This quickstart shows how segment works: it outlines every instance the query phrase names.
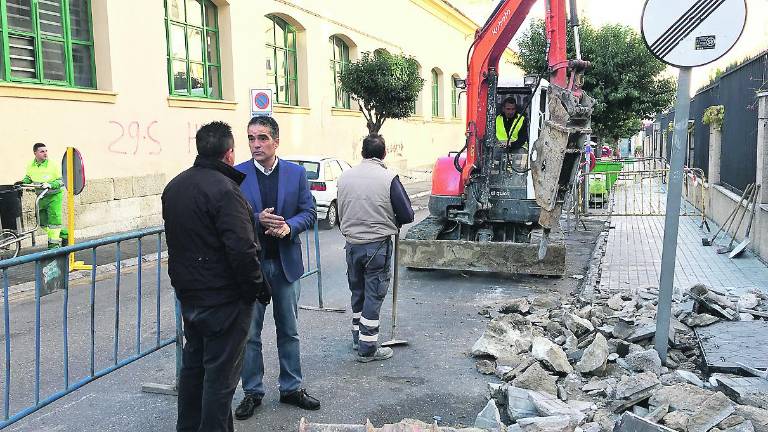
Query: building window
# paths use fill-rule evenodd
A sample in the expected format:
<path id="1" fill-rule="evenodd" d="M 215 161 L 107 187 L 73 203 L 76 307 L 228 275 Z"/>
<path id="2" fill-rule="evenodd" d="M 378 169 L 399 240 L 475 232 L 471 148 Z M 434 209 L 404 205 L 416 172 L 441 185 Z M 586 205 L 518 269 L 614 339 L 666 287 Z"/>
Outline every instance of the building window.
<path id="1" fill-rule="evenodd" d="M 218 10 L 210 0 L 166 0 L 166 21 L 168 56 L 169 86 L 171 95 L 216 99 L 221 99 L 221 65 L 218 33 Z"/>
<path id="2" fill-rule="evenodd" d="M 431 83 L 432 105 L 432 117 L 441 117 L 442 115 L 440 95 L 441 91 L 441 84 L 440 86 L 441 74 L 436 68 L 431 70 L 431 76 L 432 80 Z"/>
<path id="3" fill-rule="evenodd" d="M 451 116 L 455 119 L 459 117 L 458 108 L 458 94 L 456 86 L 451 81 Z M 455 75 L 451 78 L 456 78 L 457 76 Z"/>
<path id="4" fill-rule="evenodd" d="M 55 85 L 83 88 L 96 88 L 90 0 L 0 0 L 0 32 L 0 81 Z"/>
<path id="5" fill-rule="evenodd" d="M 266 25 L 265 36 L 267 52 L 266 64 L 268 85 L 274 92 L 274 99 L 277 103 L 298 106 L 298 82 L 296 38 L 297 34 L 295 28 L 279 17 L 268 15 L 266 19 Z"/>
<path id="6" fill-rule="evenodd" d="M 339 78 L 342 71 L 346 68 L 350 61 L 349 51 L 349 47 L 342 39 L 337 36 L 333 36 L 329 39 L 331 51 L 331 69 L 333 74 L 334 96 L 335 94 L 334 107 L 341 108 L 350 109 L 351 105 L 350 99 L 350 95 L 342 90 Z"/>

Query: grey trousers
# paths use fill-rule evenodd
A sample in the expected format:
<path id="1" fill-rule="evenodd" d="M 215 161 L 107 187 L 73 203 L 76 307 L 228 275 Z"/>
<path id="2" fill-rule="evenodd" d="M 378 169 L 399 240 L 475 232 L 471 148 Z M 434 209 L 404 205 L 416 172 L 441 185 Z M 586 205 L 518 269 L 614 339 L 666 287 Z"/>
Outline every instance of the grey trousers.
<path id="1" fill-rule="evenodd" d="M 363 244 L 352 244 L 347 242 L 345 247 L 346 251 L 347 271 L 349 287 L 351 292 L 351 305 L 353 314 L 352 325 L 353 342 L 358 343 L 358 354 L 364 356 L 370 356 L 374 354 L 378 346 L 380 309 L 389 287 L 392 250 L 391 238 L 383 241 Z"/>

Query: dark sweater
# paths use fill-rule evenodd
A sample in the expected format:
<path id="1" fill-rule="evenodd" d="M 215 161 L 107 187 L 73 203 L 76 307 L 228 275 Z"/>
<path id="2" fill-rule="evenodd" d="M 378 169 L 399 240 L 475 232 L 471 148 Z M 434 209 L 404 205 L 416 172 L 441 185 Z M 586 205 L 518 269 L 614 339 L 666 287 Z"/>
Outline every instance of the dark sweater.
<path id="1" fill-rule="evenodd" d="M 256 172 L 262 204 L 264 209 L 270 208 L 274 208 L 276 213 L 277 204 L 278 188 L 279 164 L 276 163 L 274 169 L 269 175 L 265 175 L 260 169 L 256 168 Z M 259 239 L 263 252 L 264 259 L 275 259 L 279 258 L 279 239 L 274 236 L 263 234 L 268 228 L 261 226 L 259 232 Z"/>

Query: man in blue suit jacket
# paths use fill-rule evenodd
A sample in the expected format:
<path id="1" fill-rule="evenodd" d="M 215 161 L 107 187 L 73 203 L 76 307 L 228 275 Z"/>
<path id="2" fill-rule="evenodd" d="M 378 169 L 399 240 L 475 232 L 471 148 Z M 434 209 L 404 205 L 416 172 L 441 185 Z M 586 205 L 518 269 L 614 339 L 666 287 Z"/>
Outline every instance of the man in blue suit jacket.
<path id="1" fill-rule="evenodd" d="M 276 158 L 276 151 L 279 145 L 279 126 L 272 117 L 253 117 L 248 124 L 248 141 L 253 158 L 234 167 L 247 176 L 241 186 L 242 192 L 253 208 L 258 224 L 259 238 L 262 248 L 262 272 L 272 288 L 273 309 L 277 336 L 277 344 L 280 368 L 279 383 L 280 401 L 306 409 L 315 410 L 320 408 L 320 402 L 303 390 L 300 357 L 300 347 L 297 324 L 299 285 L 299 280 L 304 271 L 301 249 L 300 234 L 313 226 L 317 218 L 304 167 Z M 235 418 L 242 420 L 249 418 L 260 404 L 265 393 L 263 382 L 264 366 L 262 352 L 261 334 L 266 306 L 258 304 L 254 309 L 254 314 L 247 344 L 242 372 L 242 383 L 245 396 L 235 411 Z"/>

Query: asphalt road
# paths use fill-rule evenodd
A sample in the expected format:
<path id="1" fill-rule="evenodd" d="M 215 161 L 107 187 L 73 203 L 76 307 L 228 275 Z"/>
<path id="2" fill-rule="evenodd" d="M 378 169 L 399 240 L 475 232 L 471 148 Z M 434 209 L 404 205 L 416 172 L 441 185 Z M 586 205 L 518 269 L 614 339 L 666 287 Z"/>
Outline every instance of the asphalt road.
<path id="1" fill-rule="evenodd" d="M 265 383 L 268 393 L 253 419 L 236 423 L 236 431 L 296 431 L 301 416 L 318 423 L 363 423 L 367 419 L 378 425 L 410 417 L 430 421 L 437 415 L 443 425 L 471 425 L 486 401 L 487 378 L 476 372 L 468 352 L 489 321 L 477 313 L 482 308 L 508 298 L 555 291 L 568 293 L 580 282 L 569 275 L 584 274 L 602 222 L 589 222 L 590 231 L 578 231 L 569 235 L 568 272 L 565 278 L 494 275 L 436 271 L 401 271 L 398 338 L 409 340 L 410 346 L 397 348 L 393 360 L 359 365 L 353 358 L 350 347 L 350 311 L 342 237 L 337 230 L 321 231 L 323 282 L 326 306 L 347 306 L 344 314 L 303 310 L 299 313 L 303 371 L 307 390 L 322 401 L 321 411 L 308 412 L 278 403 L 277 379 L 278 367 L 271 313 L 264 328 Z M 13 431 L 139 431 L 174 430 L 176 407 L 175 397 L 141 393 L 142 382 L 172 383 L 174 375 L 174 348 L 167 347 L 115 372 L 38 411 L 7 429 Z M 20 297 L 11 302 L 13 359 L 12 408 L 23 408 L 16 398 L 30 403 L 34 389 L 34 300 Z M 64 381 L 60 372 L 63 362 L 61 318 L 64 295 L 59 292 L 43 298 L 42 393 L 58 390 Z M 90 310 L 88 306 L 89 284 L 80 284 L 70 289 L 69 306 L 71 382 L 87 374 L 90 354 Z M 107 366 L 113 358 L 115 295 L 114 280 L 107 277 L 97 287 L 97 365 Z M 136 347 L 136 272 L 123 274 L 120 307 L 121 356 L 129 355 Z M 142 347 L 155 344 L 155 298 L 154 266 L 144 269 L 143 293 Z M 171 290 L 163 271 L 161 311 L 163 338 L 173 334 Z M 316 280 L 311 277 L 303 282 L 301 304 L 317 305 Z M 386 304 L 382 312 L 382 332 L 385 339 L 389 336 L 391 304 Z M 238 389 L 233 406 L 243 397 Z M 418 212 L 417 221 L 426 216 L 426 211 Z"/>

